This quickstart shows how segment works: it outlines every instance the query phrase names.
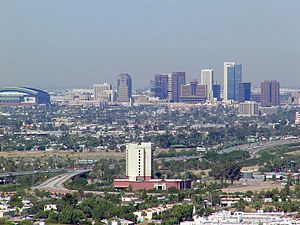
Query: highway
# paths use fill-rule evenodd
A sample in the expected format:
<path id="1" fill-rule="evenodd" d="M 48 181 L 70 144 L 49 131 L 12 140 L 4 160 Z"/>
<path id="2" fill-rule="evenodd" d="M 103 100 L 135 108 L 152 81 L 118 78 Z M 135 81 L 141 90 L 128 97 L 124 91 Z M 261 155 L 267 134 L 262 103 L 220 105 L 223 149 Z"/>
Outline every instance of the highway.
<path id="1" fill-rule="evenodd" d="M 238 150 L 247 151 L 250 153 L 252 159 L 258 157 L 257 153 L 262 150 L 267 148 L 284 145 L 294 143 L 298 143 L 300 142 L 300 138 L 296 138 L 298 139 L 279 140 L 264 141 L 256 143 L 246 144 L 241 145 L 232 147 L 218 151 L 219 154 L 226 153 L 230 153 L 230 152 Z"/>
<path id="2" fill-rule="evenodd" d="M 252 159 L 258 157 L 257 153 L 267 148 L 283 145 L 294 143 L 300 143 L 300 138 L 297 139 L 282 140 L 278 140 L 264 141 L 255 143 L 247 144 L 240 145 L 224 149 L 218 151 L 219 154 L 230 153 L 230 152 L 239 150 L 244 151 L 248 151 L 250 154 Z M 154 161 L 162 161 L 162 160 L 166 161 L 170 161 L 172 160 L 177 161 L 202 158 L 201 157 L 203 156 L 198 155 L 196 156 L 177 156 L 171 157 L 155 158 Z"/>
<path id="3" fill-rule="evenodd" d="M 70 171 L 62 175 L 56 176 L 52 178 L 37 186 L 32 187 L 32 190 L 43 190 L 48 191 L 52 193 L 64 193 L 75 192 L 75 190 L 69 190 L 64 187 L 64 183 L 68 180 L 75 176 L 91 171 L 92 170 L 78 170 L 76 171 Z"/>
<path id="4" fill-rule="evenodd" d="M 192 159 L 198 159 L 202 157 L 201 155 L 196 155 L 198 156 L 179 156 L 169 157 L 155 158 L 154 161 L 160 161 L 164 160 L 165 161 L 173 161 L 171 160 L 178 161 Z"/>
<path id="5" fill-rule="evenodd" d="M 28 175 L 39 174 L 48 173 L 61 172 L 66 170 L 64 169 L 54 169 L 52 170 L 38 170 L 30 171 L 14 172 L 10 172 L 0 173 L 0 178 L 10 177 L 21 176 Z"/>

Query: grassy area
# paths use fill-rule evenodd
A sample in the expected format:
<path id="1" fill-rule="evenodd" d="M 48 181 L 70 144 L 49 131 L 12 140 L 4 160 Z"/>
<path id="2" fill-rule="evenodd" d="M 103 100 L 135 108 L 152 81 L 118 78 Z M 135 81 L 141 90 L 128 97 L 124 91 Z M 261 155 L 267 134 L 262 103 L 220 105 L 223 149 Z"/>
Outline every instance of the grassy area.
<path id="1" fill-rule="evenodd" d="M 60 151 L 12 151 L 10 152 L 0 152 L 0 157 L 19 158 L 38 158 L 45 157 L 43 158 L 52 157 L 68 157 L 74 159 L 95 159 L 104 158 L 108 159 L 109 158 L 120 159 L 125 158 L 125 153 L 117 152 L 106 152 L 102 151 L 90 152 L 80 152 Z"/>

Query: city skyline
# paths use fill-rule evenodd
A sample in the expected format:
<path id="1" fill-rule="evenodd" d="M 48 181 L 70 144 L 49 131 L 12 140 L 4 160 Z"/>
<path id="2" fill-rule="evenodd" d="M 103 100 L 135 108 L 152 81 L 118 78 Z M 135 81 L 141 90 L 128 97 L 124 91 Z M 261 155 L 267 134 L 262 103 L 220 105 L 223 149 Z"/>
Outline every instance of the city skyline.
<path id="1" fill-rule="evenodd" d="M 147 0 L 100 0 L 0 0 L 0 167 L 0 225 L 34 225 L 57 224 L 115 225 L 154 224 L 168 225 L 273 224 L 300 224 L 300 13 L 300 0 L 254 0 L 250 1 L 232 0 Z"/>
<path id="2" fill-rule="evenodd" d="M 200 76 L 201 68 L 214 68 L 215 79 L 222 83 L 223 61 L 239 61 L 244 65 L 243 72 L 244 80 L 251 80 L 254 86 L 258 86 L 262 79 L 270 79 L 282 80 L 282 86 L 296 86 L 300 81 L 298 61 L 300 54 L 298 9 L 300 5 L 299 1 L 293 0 L 283 3 L 275 0 L 271 3 L 258 1 L 244 2 L 237 4 L 228 4 L 228 1 L 191 1 L 187 4 L 180 1 L 156 1 L 146 2 L 132 1 L 128 2 L 92 1 L 88 4 L 77 1 L 55 1 L 41 2 L 30 0 L 26 1 L 1 1 L 0 14 L 0 23 L 2 28 L 0 32 L 0 66 L 1 86 L 34 86 L 46 89 L 57 88 L 88 87 L 90 84 L 108 82 L 115 86 L 115 76 L 123 72 L 127 72 L 132 75 L 134 88 L 147 87 L 149 78 L 155 74 L 170 71 L 186 71 L 188 81 Z"/>

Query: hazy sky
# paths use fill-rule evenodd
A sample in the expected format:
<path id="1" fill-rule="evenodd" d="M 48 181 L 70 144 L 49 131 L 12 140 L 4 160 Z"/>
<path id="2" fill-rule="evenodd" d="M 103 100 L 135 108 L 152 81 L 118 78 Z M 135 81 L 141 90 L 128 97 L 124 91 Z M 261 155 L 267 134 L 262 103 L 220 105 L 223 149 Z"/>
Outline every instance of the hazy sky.
<path id="1" fill-rule="evenodd" d="M 199 78 L 201 68 L 213 68 L 219 83 L 223 82 L 222 75 L 224 61 L 234 60 L 242 63 L 244 81 L 252 81 L 256 86 L 262 79 L 277 79 L 285 86 L 300 86 L 300 0 L 172 0 L 0 0 L 0 86 L 29 86 L 45 88 L 70 87 L 90 87 L 93 83 L 110 82 L 115 86 L 117 74 L 127 72 L 132 75 L 134 87 L 146 87 L 155 73 L 177 71 L 187 71 L 188 79 Z"/>

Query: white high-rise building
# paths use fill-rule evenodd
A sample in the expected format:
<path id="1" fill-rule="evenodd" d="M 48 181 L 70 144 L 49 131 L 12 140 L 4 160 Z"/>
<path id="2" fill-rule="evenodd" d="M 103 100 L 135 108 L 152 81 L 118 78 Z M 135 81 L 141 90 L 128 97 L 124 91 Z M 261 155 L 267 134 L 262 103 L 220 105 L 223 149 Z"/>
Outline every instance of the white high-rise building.
<path id="1" fill-rule="evenodd" d="M 214 80 L 213 73 L 213 69 L 202 69 L 201 72 L 201 83 L 202 85 L 206 85 L 207 87 L 207 98 L 208 100 L 212 100 L 213 98 L 213 90 Z"/>
<path id="2" fill-rule="evenodd" d="M 234 62 L 224 62 L 224 93 L 223 99 L 226 101 L 230 100 L 237 101 L 239 98 L 238 94 L 239 92 L 238 87 L 240 82 L 241 84 L 242 80 L 242 65 L 238 63 Z"/>
<path id="3" fill-rule="evenodd" d="M 127 176 L 129 180 L 134 181 L 140 179 L 144 180 L 148 180 L 152 178 L 152 170 L 153 146 L 151 142 L 142 142 L 141 144 L 131 143 L 126 145 L 126 176 Z"/>

